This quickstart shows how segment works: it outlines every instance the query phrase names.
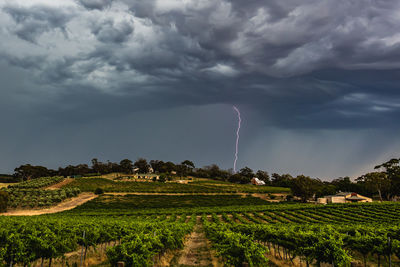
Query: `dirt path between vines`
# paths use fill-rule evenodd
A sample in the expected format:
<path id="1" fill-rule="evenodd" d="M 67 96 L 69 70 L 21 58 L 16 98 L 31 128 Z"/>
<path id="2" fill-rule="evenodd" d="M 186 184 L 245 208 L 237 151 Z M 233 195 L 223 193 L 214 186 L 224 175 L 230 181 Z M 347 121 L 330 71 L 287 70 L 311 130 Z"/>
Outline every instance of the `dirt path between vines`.
<path id="1" fill-rule="evenodd" d="M 0 213 L 0 217 L 1 215 L 10 216 L 29 216 L 46 214 L 55 213 L 72 209 L 89 201 L 97 197 L 98 196 L 93 193 L 81 193 L 79 196 L 71 198 L 63 202 L 62 202 L 55 206 L 43 209 L 31 210 L 15 210 L 9 211 L 5 213 Z"/>
<path id="2" fill-rule="evenodd" d="M 184 249 L 180 252 L 178 256 L 171 261 L 170 266 L 206 266 L 223 266 L 213 254 L 210 247 L 210 242 L 206 239 L 204 231 L 202 225 L 198 222 L 194 228 L 194 230 L 187 239 L 185 243 Z"/>
<path id="3" fill-rule="evenodd" d="M 71 178 L 67 178 L 65 179 L 59 183 L 54 184 L 49 186 L 43 189 L 52 190 L 54 190 L 59 189 L 65 185 L 66 185 L 72 182 L 73 181 L 75 180 Z"/>

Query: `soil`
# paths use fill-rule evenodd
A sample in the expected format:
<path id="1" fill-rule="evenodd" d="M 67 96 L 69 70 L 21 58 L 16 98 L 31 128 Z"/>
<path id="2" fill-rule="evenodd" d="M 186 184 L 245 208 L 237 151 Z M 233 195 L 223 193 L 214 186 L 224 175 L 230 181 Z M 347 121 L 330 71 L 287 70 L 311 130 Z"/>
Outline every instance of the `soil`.
<path id="1" fill-rule="evenodd" d="M 72 209 L 78 206 L 83 204 L 88 201 L 92 200 L 98 196 L 93 193 L 81 193 L 79 196 L 72 198 L 69 199 L 63 202 L 62 202 L 55 206 L 43 209 L 35 210 L 15 210 L 9 211 L 5 213 L 0 213 L 0 215 L 11 216 L 30 216 L 46 214 L 55 213 L 63 211 Z"/>
<path id="2" fill-rule="evenodd" d="M 193 232 L 190 234 L 185 243 L 184 249 L 170 262 L 170 266 L 186 266 L 184 267 L 193 266 L 223 266 L 219 261 L 213 254 L 210 246 L 210 242 L 206 239 L 205 234 L 203 228 L 201 224 L 197 223 L 195 227 Z"/>
<path id="3" fill-rule="evenodd" d="M 72 182 L 73 181 L 75 180 L 71 178 L 67 178 L 65 179 L 61 182 L 56 184 L 51 185 L 45 188 L 45 189 L 50 190 L 54 190 L 59 189 L 68 184 Z"/>

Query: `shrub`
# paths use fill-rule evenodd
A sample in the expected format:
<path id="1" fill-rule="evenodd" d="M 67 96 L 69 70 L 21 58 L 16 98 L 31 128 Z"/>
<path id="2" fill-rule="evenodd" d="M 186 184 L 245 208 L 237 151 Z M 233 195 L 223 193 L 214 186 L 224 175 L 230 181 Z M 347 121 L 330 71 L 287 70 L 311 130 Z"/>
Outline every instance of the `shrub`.
<path id="1" fill-rule="evenodd" d="M 59 196 L 55 196 L 52 198 L 52 202 L 54 202 L 58 203 L 62 201 L 62 198 Z"/>
<path id="2" fill-rule="evenodd" d="M 96 188 L 95 192 L 93 192 L 97 195 L 99 195 L 104 194 L 104 190 L 101 188 Z"/>
<path id="3" fill-rule="evenodd" d="M 165 182 L 166 180 L 166 174 L 162 173 L 164 174 L 160 174 L 159 179 L 160 182 Z"/>
<path id="4" fill-rule="evenodd" d="M 0 212 L 5 212 L 7 209 L 8 200 L 9 194 L 7 192 L 1 191 L 0 192 Z"/>

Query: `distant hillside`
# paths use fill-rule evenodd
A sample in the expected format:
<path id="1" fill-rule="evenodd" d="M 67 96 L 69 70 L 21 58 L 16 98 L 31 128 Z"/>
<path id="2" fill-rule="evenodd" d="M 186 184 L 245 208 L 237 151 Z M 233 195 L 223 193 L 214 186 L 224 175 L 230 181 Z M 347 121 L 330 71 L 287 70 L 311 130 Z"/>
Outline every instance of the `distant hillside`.
<path id="1" fill-rule="evenodd" d="M 12 183 L 19 182 L 20 180 L 20 178 L 17 178 L 12 175 L 8 174 L 0 174 L 0 183 Z"/>

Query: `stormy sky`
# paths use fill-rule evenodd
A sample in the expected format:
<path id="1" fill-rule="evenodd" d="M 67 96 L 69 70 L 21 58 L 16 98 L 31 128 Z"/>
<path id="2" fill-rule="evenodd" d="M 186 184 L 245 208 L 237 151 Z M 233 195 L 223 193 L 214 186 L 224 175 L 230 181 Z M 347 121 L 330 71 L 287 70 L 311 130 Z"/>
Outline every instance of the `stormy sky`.
<path id="1" fill-rule="evenodd" d="M 215 163 L 226 169 L 232 167 L 237 119 L 231 105 L 240 107 L 243 121 L 239 149 L 238 166 L 296 175 L 300 173 L 328 180 L 346 175 L 354 177 L 393 157 L 399 157 L 400 73 L 400 2 L 393 0 L 304 0 L 300 1 L 282 0 L 113 0 L 0 0 L 0 173 L 12 172 L 15 167 L 23 163 L 39 164 L 54 168 L 68 164 L 87 163 L 95 157 L 102 161 L 142 157 L 179 162 L 190 158 L 198 167 Z"/>

